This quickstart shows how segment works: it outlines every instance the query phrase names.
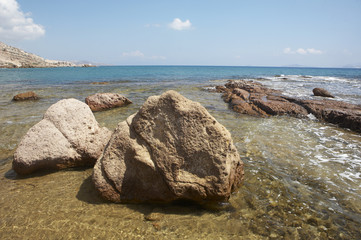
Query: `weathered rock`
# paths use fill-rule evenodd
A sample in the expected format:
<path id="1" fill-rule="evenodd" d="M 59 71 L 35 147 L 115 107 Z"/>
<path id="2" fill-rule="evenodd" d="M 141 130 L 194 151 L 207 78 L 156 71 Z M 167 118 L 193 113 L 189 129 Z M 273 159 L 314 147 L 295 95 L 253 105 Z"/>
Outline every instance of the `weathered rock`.
<path id="1" fill-rule="evenodd" d="M 112 108 L 125 106 L 133 102 L 129 100 L 129 99 L 119 94 L 115 93 L 96 93 L 96 94 L 89 96 L 85 99 L 86 104 L 89 106 L 92 111 L 100 111 L 110 109 Z"/>
<path id="2" fill-rule="evenodd" d="M 235 111 L 244 114 L 263 117 L 274 115 L 288 115 L 296 117 L 304 117 L 310 113 L 314 115 L 320 120 L 339 125 L 341 127 L 347 128 L 361 133 L 361 106 L 346 103 L 338 101 L 328 100 L 303 100 L 285 96 L 279 91 L 266 88 L 261 84 L 253 81 L 235 80 L 231 80 L 225 85 L 226 89 L 223 94 L 222 97 L 224 101 L 229 103 L 231 108 Z"/>
<path id="3" fill-rule="evenodd" d="M 206 109 L 198 103 L 189 100 L 174 91 L 169 91 L 159 96 L 149 97 L 139 111 L 123 122 L 119 123 L 102 155 L 98 160 L 94 168 L 93 180 L 97 189 L 104 198 L 116 202 L 169 202 L 180 199 L 191 200 L 198 202 L 217 201 L 223 201 L 228 199 L 232 191 L 238 187 L 243 178 L 243 164 L 233 143 L 230 133 L 209 114 Z"/>
<path id="4" fill-rule="evenodd" d="M 339 125 L 341 127 L 348 128 L 352 130 L 357 132 L 361 132 L 361 106 L 338 101 L 330 100 L 303 100 L 298 103 L 306 108 L 308 112 L 313 114 L 317 118 L 324 121 L 335 124 Z"/>
<path id="5" fill-rule="evenodd" d="M 38 100 L 39 98 L 37 94 L 31 91 L 28 92 L 22 93 L 20 93 L 18 94 L 13 97 L 13 100 L 16 101 L 34 100 Z"/>
<path id="6" fill-rule="evenodd" d="M 327 97 L 334 98 L 334 96 L 326 90 L 322 88 L 315 88 L 314 87 L 313 92 L 315 96 Z"/>
<path id="7" fill-rule="evenodd" d="M 14 155 L 13 168 L 18 174 L 28 174 L 41 169 L 61 169 L 69 167 L 82 166 L 93 166 L 104 148 L 110 137 L 111 133 L 107 128 L 100 128 L 94 116 L 89 108 L 86 104 L 75 99 L 66 99 L 58 102 L 49 107 L 41 121 L 32 127 L 22 139 L 18 146 Z"/>

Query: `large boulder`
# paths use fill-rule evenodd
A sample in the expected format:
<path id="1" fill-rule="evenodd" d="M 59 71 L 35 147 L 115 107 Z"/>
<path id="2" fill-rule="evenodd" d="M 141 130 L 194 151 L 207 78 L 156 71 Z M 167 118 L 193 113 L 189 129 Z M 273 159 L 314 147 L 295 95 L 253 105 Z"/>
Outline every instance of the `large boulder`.
<path id="1" fill-rule="evenodd" d="M 230 196 L 231 192 L 237 188 L 243 179 L 243 164 L 232 140 L 230 133 L 198 103 L 191 101 L 174 91 L 169 91 L 159 96 L 150 96 L 139 111 L 118 125 L 102 155 L 98 160 L 94 168 L 93 178 L 96 188 L 104 198 L 114 202 L 170 202 L 176 200 L 192 200 L 200 203 L 227 200 Z"/>
<path id="2" fill-rule="evenodd" d="M 327 97 L 334 98 L 334 96 L 326 90 L 322 88 L 315 88 L 314 87 L 313 92 L 315 96 Z"/>
<path id="3" fill-rule="evenodd" d="M 86 104 L 75 99 L 65 99 L 54 104 L 46 111 L 42 120 L 31 128 L 22 139 L 14 155 L 13 168 L 18 174 L 28 174 L 41 169 L 60 169 L 69 167 L 84 166 L 93 166 L 104 148 L 110 137 L 111 133 L 107 128 L 101 128 L 90 109 Z"/>
<path id="4" fill-rule="evenodd" d="M 34 100 L 38 100 L 39 98 L 37 94 L 31 91 L 28 92 L 20 93 L 16 95 L 13 97 L 13 101 L 17 101 Z"/>
<path id="5" fill-rule="evenodd" d="M 89 96 L 85 99 L 85 103 L 89 106 L 92 111 L 100 111 L 110 109 L 112 108 L 125 106 L 133 102 L 129 100 L 129 99 L 119 94 L 115 93 L 96 93 L 96 94 Z"/>

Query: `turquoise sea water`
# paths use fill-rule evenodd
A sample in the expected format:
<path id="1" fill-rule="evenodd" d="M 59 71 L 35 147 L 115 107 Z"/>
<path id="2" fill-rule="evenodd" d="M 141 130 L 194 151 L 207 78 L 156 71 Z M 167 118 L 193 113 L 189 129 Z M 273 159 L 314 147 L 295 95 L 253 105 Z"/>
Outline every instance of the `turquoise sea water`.
<path id="1" fill-rule="evenodd" d="M 288 117 L 255 118 L 232 112 L 217 93 L 206 92 L 204 88 L 223 84 L 229 79 L 247 79 L 261 82 L 267 86 L 283 91 L 287 95 L 302 98 L 315 98 L 312 94 L 313 87 L 322 87 L 334 94 L 338 100 L 361 105 L 361 69 L 287 68 L 259 67 L 155 66 L 113 66 L 89 68 L 9 69 L 0 69 L 0 182 L 0 239 L 21 239 L 31 236 L 40 239 L 98 238 L 115 239 L 125 238 L 164 239 L 188 238 L 193 239 L 238 239 L 242 237 L 247 239 L 308 239 L 312 238 L 327 239 L 358 239 L 361 233 L 361 135 L 329 124 L 318 122 L 311 115 L 307 120 Z M 48 107 L 60 99 L 75 98 L 84 101 L 85 97 L 98 92 L 119 92 L 134 102 L 127 107 L 96 113 L 95 116 L 101 125 L 114 129 L 118 123 L 137 111 L 149 96 L 158 95 L 169 89 L 175 90 L 192 100 L 200 102 L 211 114 L 231 132 L 235 144 L 245 164 L 245 183 L 231 198 L 222 210 L 215 211 L 194 206 L 174 205 L 135 205 L 111 204 L 99 199 L 90 181 L 91 169 L 79 169 L 19 178 L 11 169 L 12 155 L 21 138 L 29 128 L 38 122 Z M 12 96 L 25 91 L 34 91 L 42 98 L 38 101 L 12 102 Z M 157 220 L 147 221 L 149 213 L 155 215 Z"/>

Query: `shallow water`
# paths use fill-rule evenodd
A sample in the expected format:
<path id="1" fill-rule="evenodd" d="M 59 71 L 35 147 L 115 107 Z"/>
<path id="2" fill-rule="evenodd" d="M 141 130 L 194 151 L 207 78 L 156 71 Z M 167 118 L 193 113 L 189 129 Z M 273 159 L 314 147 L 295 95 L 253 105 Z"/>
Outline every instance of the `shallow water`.
<path id="1" fill-rule="evenodd" d="M 39 80 L 32 82 L 35 77 L 24 73 L 18 74 L 11 72 L 16 81 L 3 83 L 0 93 L 0 230 L 0 239 L 201 239 L 359 239 L 361 234 L 361 135 L 335 126 L 310 119 L 299 119 L 287 117 L 255 118 L 232 112 L 221 99 L 219 94 L 202 91 L 202 87 L 225 81 L 217 79 L 252 75 L 255 79 L 263 74 L 243 74 L 222 69 L 223 73 L 202 74 L 201 70 L 193 71 L 189 76 L 185 74 L 178 79 L 179 69 L 168 70 L 166 76 L 147 72 L 133 76 L 129 72 L 102 78 L 95 68 L 94 74 L 69 77 L 61 75 L 70 82 L 52 83 L 43 75 L 51 75 L 48 70 L 38 71 Z M 135 102 L 127 107 L 96 113 L 95 116 L 101 125 L 113 129 L 118 123 L 137 111 L 148 96 L 160 94 L 169 89 L 176 90 L 188 98 L 201 103 L 221 123 L 231 132 L 235 144 L 245 164 L 245 180 L 243 186 L 233 194 L 229 202 L 221 205 L 216 209 L 183 203 L 169 205 L 133 204 L 112 204 L 99 198 L 91 182 L 92 169 L 73 169 L 56 172 L 35 174 L 25 178 L 18 177 L 11 169 L 12 155 L 19 141 L 29 128 L 39 121 L 47 108 L 60 99 L 74 97 L 80 100 L 96 92 L 120 92 Z M 294 74 L 309 75 L 314 72 L 287 73 L 290 80 L 279 79 L 275 74 L 283 74 L 282 70 L 268 69 L 260 82 L 281 89 L 281 80 L 286 82 L 289 95 L 305 94 L 311 82 L 293 81 Z M 20 90 L 33 90 L 41 96 L 42 100 L 18 103 L 9 101 Z M 358 101 L 361 94 L 353 88 L 352 98 L 343 97 L 350 102 Z M 88 84 L 94 81 L 110 81 L 105 85 Z M 348 81 L 360 88 L 360 82 L 352 83 L 352 78 L 345 76 Z M 326 77 L 315 76 L 314 82 Z M 348 83 L 342 83 L 343 88 L 349 89 Z M 23 83 L 20 79 L 28 79 L 30 83 Z M 62 79 L 55 73 L 54 79 Z M 297 83 L 307 87 L 297 87 Z M 6 76 L 2 71 L 0 77 Z M 154 78 L 162 79 L 154 82 Z"/>

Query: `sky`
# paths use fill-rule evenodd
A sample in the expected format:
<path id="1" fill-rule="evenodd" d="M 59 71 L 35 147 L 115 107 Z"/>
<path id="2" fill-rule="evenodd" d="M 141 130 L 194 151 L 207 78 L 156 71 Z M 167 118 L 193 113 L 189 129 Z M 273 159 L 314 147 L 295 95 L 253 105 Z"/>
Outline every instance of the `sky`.
<path id="1" fill-rule="evenodd" d="M 210 65 L 233 66 L 293 66 L 330 67 L 361 66 L 361 0 L 202 0 L 184 1 L 162 0 L 158 1 L 140 0 L 102 0 L 64 0 L 60 1 L 40 0 L 0 0 L 0 41 L 48 59 L 74 61 L 89 61 L 95 63 L 114 65 Z"/>

